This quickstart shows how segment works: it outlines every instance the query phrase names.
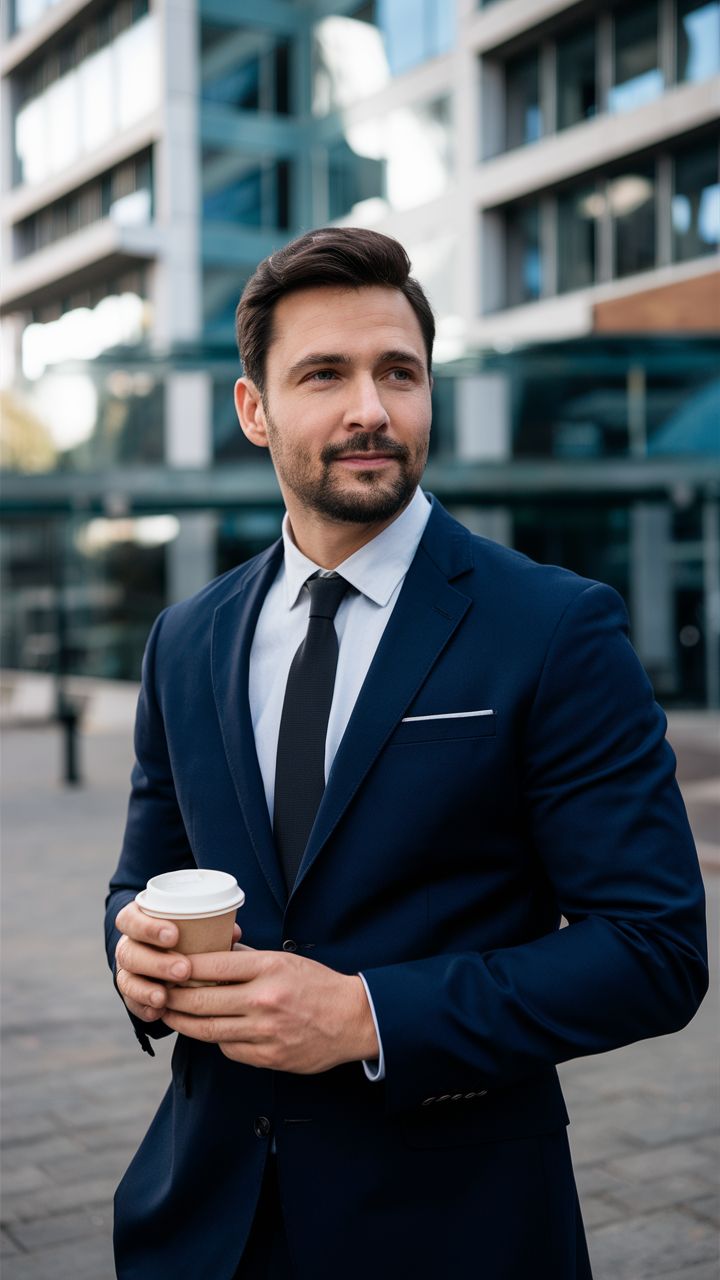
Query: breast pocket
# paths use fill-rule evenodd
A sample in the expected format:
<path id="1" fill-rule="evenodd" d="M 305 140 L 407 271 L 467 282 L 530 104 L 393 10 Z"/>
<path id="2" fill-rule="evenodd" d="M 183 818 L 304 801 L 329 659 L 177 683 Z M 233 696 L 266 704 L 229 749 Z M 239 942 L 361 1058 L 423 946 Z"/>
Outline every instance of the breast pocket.
<path id="1" fill-rule="evenodd" d="M 493 709 L 476 713 L 456 713 L 445 715 L 411 716 L 404 719 L 398 726 L 388 742 L 390 746 L 399 746 L 425 742 L 436 742 L 492 737 L 496 736 L 496 714 Z"/>

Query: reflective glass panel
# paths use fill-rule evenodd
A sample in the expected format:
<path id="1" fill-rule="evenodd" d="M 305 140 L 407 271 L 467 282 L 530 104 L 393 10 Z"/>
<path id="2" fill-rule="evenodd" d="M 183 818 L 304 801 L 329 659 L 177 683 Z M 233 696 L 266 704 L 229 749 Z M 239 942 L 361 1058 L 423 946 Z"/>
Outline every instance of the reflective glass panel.
<path id="1" fill-rule="evenodd" d="M 680 81 L 699 81 L 720 72 L 720 0 L 709 3 L 704 0 L 677 0 L 677 76 Z"/>
<path id="2" fill-rule="evenodd" d="M 540 138 L 543 132 L 539 84 L 539 61 L 537 50 L 529 54 L 507 62 L 505 71 L 506 115 L 506 147 L 509 149 L 535 141 Z"/>
<path id="3" fill-rule="evenodd" d="M 537 203 L 509 207 L 506 216 L 506 305 L 516 305 L 538 299 L 542 292 L 542 263 L 540 247 L 540 230 L 539 207 Z"/>
<path id="4" fill-rule="evenodd" d="M 595 282 L 596 266 L 596 229 L 598 209 L 598 195 L 593 185 L 567 191 L 559 195 L 557 207 L 558 213 L 558 291 L 563 292 L 588 286 Z"/>
<path id="5" fill-rule="evenodd" d="M 446 190 L 452 166 L 451 135 L 448 99 L 439 99 L 431 102 L 398 108 L 384 116 L 347 126 L 345 138 L 330 147 L 328 155 L 329 204 L 332 218 L 363 208 L 363 217 L 381 216 L 387 209 L 399 210 L 412 208 L 435 199 Z"/>
<path id="6" fill-rule="evenodd" d="M 597 109 L 596 84 L 596 41 L 595 26 L 579 31 L 557 41 L 557 125 L 559 129 L 571 126 L 593 116 Z"/>
<path id="7" fill-rule="evenodd" d="M 614 16 L 614 81 L 608 96 L 608 107 L 611 112 L 622 112 L 632 110 L 658 97 L 663 92 L 663 75 L 659 65 L 658 34 L 658 16 L 656 0 L 651 2 L 616 9 Z"/>
<path id="8" fill-rule="evenodd" d="M 642 165 L 608 180 L 606 197 L 614 227 L 615 257 L 615 275 L 622 276 L 649 269 L 656 265 L 656 196 L 655 173 L 653 165 Z"/>
<path id="9" fill-rule="evenodd" d="M 210 222 L 223 222 L 242 227 L 287 229 L 289 222 L 289 193 L 290 167 L 287 161 L 268 162 L 259 166 L 256 160 L 231 152 L 205 151 L 203 155 L 203 219 Z"/>
<path id="10" fill-rule="evenodd" d="M 716 145 L 710 144 L 676 156 L 674 162 L 674 193 L 672 201 L 673 255 L 675 260 L 684 260 L 714 252 L 720 244 L 720 185 L 718 171 L 718 150 Z"/>

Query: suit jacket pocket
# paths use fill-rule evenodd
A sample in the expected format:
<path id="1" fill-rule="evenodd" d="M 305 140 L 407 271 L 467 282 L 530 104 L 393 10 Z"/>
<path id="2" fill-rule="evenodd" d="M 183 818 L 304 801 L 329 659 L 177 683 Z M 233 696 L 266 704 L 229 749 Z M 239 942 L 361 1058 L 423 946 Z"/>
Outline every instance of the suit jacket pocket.
<path id="1" fill-rule="evenodd" d="M 496 734 L 496 714 L 493 710 L 489 715 L 453 715 L 423 718 L 411 718 L 401 721 L 387 743 L 391 746 L 427 742 L 437 742 L 492 737 Z"/>

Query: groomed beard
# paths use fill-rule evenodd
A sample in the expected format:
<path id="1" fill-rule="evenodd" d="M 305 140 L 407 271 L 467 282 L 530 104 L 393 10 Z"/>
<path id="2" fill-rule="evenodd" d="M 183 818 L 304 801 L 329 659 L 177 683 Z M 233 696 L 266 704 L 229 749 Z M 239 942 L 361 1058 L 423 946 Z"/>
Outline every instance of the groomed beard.
<path id="1" fill-rule="evenodd" d="M 279 477 L 304 505 L 333 521 L 352 523 L 372 523 L 387 520 L 400 512 L 409 502 L 421 478 L 427 458 L 427 436 L 414 453 L 406 446 L 382 436 L 382 452 L 397 458 L 397 476 L 391 480 L 381 472 L 371 469 L 353 472 L 364 488 L 353 492 L 346 492 L 339 486 L 333 464 L 338 457 L 376 450 L 381 444 L 376 432 L 358 432 L 342 443 L 325 446 L 319 456 L 321 467 L 319 473 L 313 469 L 313 459 L 309 451 L 298 446 L 291 451 L 265 405 L 268 440 L 272 459 Z"/>

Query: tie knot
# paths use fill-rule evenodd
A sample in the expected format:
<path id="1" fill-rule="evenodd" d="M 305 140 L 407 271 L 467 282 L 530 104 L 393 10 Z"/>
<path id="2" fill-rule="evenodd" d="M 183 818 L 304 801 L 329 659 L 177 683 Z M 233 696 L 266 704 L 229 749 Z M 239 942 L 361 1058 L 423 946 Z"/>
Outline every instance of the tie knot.
<path id="1" fill-rule="evenodd" d="M 349 583 L 338 574 L 311 577 L 307 583 L 311 598 L 309 614 L 309 618 L 320 617 L 333 620 L 340 604 L 349 587 Z"/>

